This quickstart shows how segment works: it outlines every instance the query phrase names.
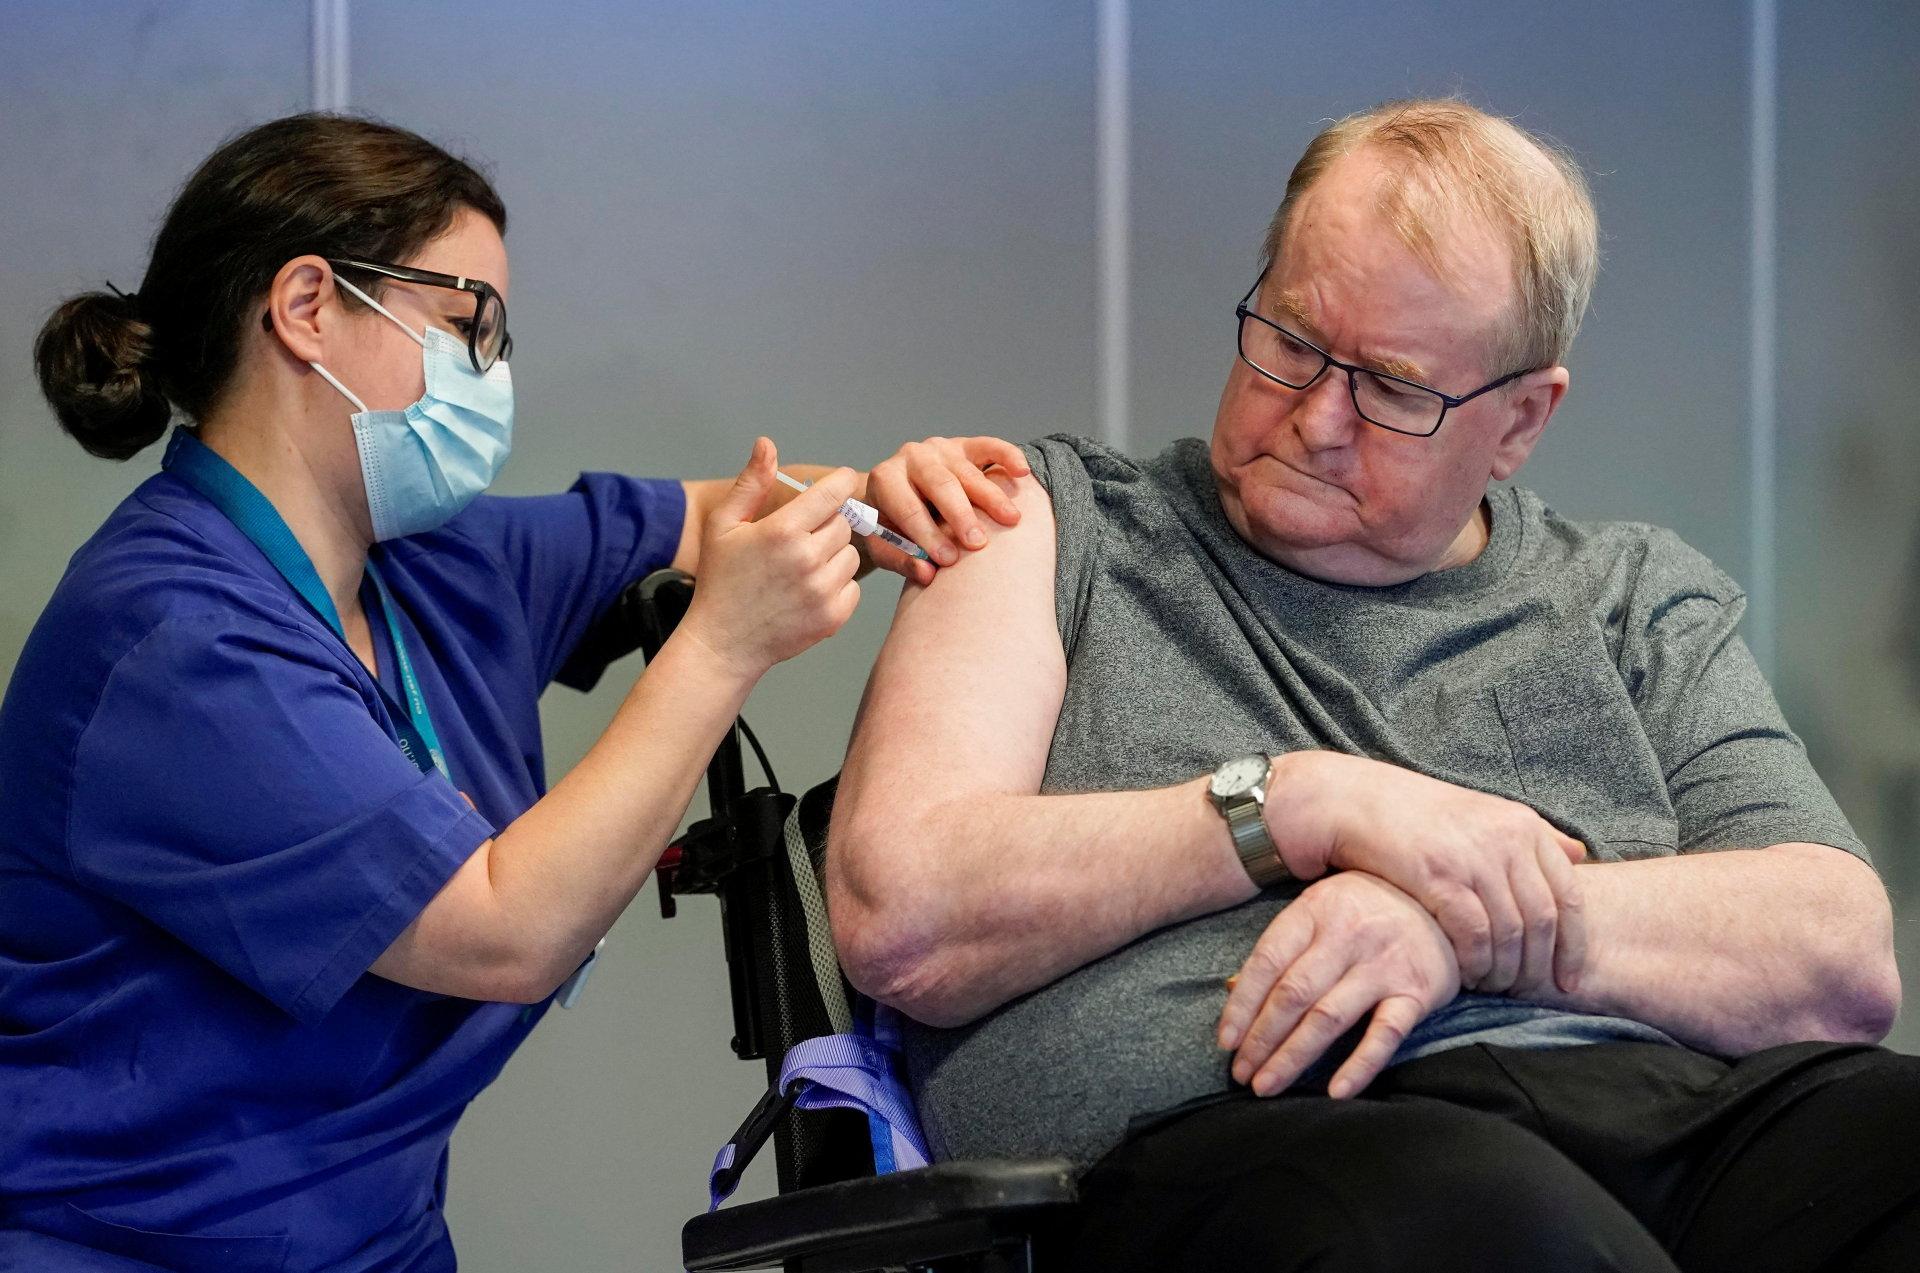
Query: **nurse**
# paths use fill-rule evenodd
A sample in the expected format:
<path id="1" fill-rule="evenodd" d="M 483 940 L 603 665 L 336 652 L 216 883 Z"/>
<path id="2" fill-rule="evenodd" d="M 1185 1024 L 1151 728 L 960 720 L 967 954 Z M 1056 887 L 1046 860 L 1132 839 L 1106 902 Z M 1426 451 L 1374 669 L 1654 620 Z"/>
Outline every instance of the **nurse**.
<path id="1" fill-rule="evenodd" d="M 910 445 L 870 475 L 787 466 L 817 485 L 795 496 L 775 481 L 775 448 L 764 438 L 735 482 L 681 482 L 586 474 L 565 495 L 482 497 L 509 452 L 513 420 L 504 207 L 481 174 L 416 135 L 364 120 L 307 115 L 267 123 L 222 146 L 190 178 L 164 221 L 137 296 L 87 293 L 54 312 L 34 349 L 41 384 L 61 423 L 93 455 L 125 460 L 174 429 L 161 465 L 79 550 L 25 646 L 0 714 L 0 1269 L 443 1270 L 455 1267 L 442 1209 L 450 1131 L 636 894 L 687 807 L 705 763 L 761 674 L 838 630 L 855 607 L 863 559 L 836 507 L 859 494 L 945 563 L 978 528 L 974 506 L 1007 523 L 1016 515 L 982 466 L 1026 470 L 1016 448 L 989 438 Z M 549 682 L 586 686 L 601 672 L 575 652 L 585 632 L 628 583 L 670 563 L 699 576 L 694 606 L 583 761 L 547 790 L 536 700 Z M 923 576 L 932 568 L 894 554 L 884 565 Z"/>

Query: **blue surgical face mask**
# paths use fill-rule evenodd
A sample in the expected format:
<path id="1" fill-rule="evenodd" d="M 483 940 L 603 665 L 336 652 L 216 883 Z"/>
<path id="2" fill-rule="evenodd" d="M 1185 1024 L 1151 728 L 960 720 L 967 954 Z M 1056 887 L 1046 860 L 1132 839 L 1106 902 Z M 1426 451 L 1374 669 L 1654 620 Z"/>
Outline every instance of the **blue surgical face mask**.
<path id="1" fill-rule="evenodd" d="M 352 420 L 375 541 L 382 541 L 432 530 L 449 520 L 492 484 L 510 454 L 514 398 L 508 364 L 499 360 L 483 375 L 474 369 L 466 344 L 441 329 L 430 327 L 418 334 L 359 288 L 336 275 L 336 282 L 401 328 L 423 348 L 425 393 L 405 410 L 372 411 L 318 361 L 309 364 L 357 408 Z"/>

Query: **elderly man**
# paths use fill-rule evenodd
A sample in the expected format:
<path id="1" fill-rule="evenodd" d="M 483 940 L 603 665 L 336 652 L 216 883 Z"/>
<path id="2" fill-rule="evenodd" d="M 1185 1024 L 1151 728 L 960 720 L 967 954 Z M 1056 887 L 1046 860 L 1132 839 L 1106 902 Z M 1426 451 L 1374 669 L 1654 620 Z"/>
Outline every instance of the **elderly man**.
<path id="1" fill-rule="evenodd" d="M 1012 485 L 1025 517 L 992 547 L 904 595 L 847 760 L 830 844 L 828 886 L 836 940 L 854 983 L 907 1016 L 908 1069 L 937 1156 L 1064 1153 L 1090 1163 L 1073 1260 L 1085 1269 L 1910 1269 L 1920 1250 L 1920 1063 L 1877 1049 L 1900 1001 L 1886 894 L 1735 631 L 1744 600 L 1734 583 L 1669 533 L 1638 524 L 1571 524 L 1511 485 L 1569 386 L 1564 362 L 1596 273 L 1594 212 L 1575 166 L 1514 126 L 1453 101 L 1395 104 L 1334 124 L 1303 155 L 1270 230 L 1212 433 L 1141 463 L 1084 440 L 1049 438 L 1030 449 L 1035 476 Z"/>

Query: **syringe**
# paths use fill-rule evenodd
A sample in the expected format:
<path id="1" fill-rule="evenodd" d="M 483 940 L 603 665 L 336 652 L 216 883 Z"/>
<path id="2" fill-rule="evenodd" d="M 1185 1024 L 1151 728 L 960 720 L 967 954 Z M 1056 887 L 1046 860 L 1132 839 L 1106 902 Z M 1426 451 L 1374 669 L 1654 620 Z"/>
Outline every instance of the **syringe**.
<path id="1" fill-rule="evenodd" d="M 879 539 L 913 558 L 931 563 L 931 557 L 912 541 L 879 524 L 877 509 L 856 499 L 848 498 L 837 511 L 849 524 L 855 533 Z M 810 485 L 776 469 L 776 475 L 781 482 L 797 491 L 806 491 Z"/>

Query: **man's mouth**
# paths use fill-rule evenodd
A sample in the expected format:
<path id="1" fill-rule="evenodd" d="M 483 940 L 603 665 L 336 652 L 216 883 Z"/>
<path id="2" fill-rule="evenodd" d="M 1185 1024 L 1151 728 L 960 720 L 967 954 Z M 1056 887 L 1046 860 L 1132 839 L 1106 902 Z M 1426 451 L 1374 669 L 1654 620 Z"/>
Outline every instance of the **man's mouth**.
<path id="1" fill-rule="evenodd" d="M 1295 464 L 1273 455 L 1261 455 L 1258 460 L 1270 461 L 1298 479 L 1303 479 L 1315 485 L 1337 491 L 1344 495 L 1348 494 L 1345 488 L 1331 479 L 1317 475 Z"/>

